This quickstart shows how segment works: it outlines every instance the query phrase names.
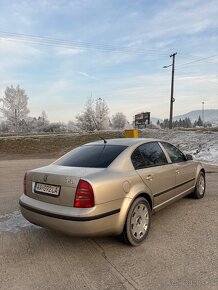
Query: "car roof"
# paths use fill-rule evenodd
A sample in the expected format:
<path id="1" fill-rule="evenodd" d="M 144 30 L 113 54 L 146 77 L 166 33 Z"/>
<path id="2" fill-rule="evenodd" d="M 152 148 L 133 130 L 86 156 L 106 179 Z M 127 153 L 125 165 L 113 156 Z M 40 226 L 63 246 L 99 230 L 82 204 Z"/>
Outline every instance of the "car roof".
<path id="1" fill-rule="evenodd" d="M 131 146 L 139 144 L 137 145 L 139 145 L 143 143 L 155 141 L 156 142 L 161 140 L 150 138 L 118 138 L 116 139 L 106 139 L 107 143 L 106 145 L 118 145 L 130 147 Z M 84 145 L 104 145 L 104 141 L 103 140 L 99 140 L 97 141 L 91 142 Z"/>

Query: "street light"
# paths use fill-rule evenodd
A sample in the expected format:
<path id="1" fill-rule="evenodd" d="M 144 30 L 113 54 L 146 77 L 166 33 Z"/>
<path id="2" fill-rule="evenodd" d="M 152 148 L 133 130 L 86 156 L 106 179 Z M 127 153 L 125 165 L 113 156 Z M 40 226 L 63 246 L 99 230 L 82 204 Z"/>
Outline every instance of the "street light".
<path id="1" fill-rule="evenodd" d="M 202 102 L 202 118 L 203 128 L 204 126 L 204 102 Z"/>
<path id="2" fill-rule="evenodd" d="M 171 64 L 172 65 L 164 66 L 163 67 L 163 68 L 167 68 L 173 65 Z"/>
<path id="3" fill-rule="evenodd" d="M 174 58 L 173 59 L 172 64 L 165 66 L 163 66 L 163 68 L 167 68 L 171 66 L 172 66 L 172 71 L 171 84 L 171 88 L 170 105 L 170 112 L 169 125 L 169 129 L 172 129 L 172 125 L 173 113 L 173 102 L 175 102 L 175 98 L 173 97 L 174 89 L 174 79 L 175 63 L 175 57 L 177 53 L 177 52 L 169 56 Z"/>

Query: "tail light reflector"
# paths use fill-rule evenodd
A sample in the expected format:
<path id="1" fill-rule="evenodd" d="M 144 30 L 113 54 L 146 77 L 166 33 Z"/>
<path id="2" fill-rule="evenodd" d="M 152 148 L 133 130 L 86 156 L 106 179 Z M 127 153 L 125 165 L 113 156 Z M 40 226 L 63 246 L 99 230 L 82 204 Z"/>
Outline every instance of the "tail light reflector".
<path id="1" fill-rule="evenodd" d="M 81 179 L 78 184 L 75 196 L 74 206 L 78 208 L 89 208 L 94 206 L 94 195 L 92 186 L 86 181 Z"/>

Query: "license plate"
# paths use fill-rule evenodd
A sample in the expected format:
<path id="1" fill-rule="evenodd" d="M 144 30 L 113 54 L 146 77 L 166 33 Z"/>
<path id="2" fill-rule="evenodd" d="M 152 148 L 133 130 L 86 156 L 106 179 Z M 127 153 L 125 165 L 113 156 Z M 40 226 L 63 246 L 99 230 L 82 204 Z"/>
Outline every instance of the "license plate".
<path id="1" fill-rule="evenodd" d="M 45 184 L 36 182 L 34 188 L 34 192 L 36 193 L 49 194 L 47 195 L 59 196 L 60 192 L 60 186 Z"/>

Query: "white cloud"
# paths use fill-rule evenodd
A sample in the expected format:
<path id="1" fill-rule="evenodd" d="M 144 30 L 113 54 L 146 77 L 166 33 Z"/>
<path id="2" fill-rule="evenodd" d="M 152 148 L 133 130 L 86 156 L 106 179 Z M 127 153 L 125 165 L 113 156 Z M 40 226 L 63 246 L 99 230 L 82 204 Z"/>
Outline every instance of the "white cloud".
<path id="1" fill-rule="evenodd" d="M 97 78 L 92 75 L 88 74 L 89 73 L 79 71 L 78 73 L 77 71 L 78 74 L 88 79 L 93 80 L 98 80 L 98 78 Z"/>
<path id="2" fill-rule="evenodd" d="M 0 77 L 0 81 L 1 85 L 6 85 L 14 83 L 18 83 L 22 80 L 18 79 L 14 79 L 10 78 L 6 79 Z"/>
<path id="3" fill-rule="evenodd" d="M 77 73 L 85 77 L 90 77 L 90 75 L 84 72 L 79 72 Z"/>
<path id="4" fill-rule="evenodd" d="M 194 76 L 181 76 L 177 78 L 177 81 L 190 81 L 193 83 L 191 84 L 196 83 L 213 83 L 218 85 L 218 77 L 215 75 L 198 75 Z"/>
<path id="5" fill-rule="evenodd" d="M 5 38 L 1 38 L 0 36 L 0 56 L 6 54 L 8 54 L 7 55 L 11 53 L 12 54 L 20 55 L 20 54 L 24 55 L 37 56 L 40 54 L 42 54 L 41 50 L 40 50 L 34 46 L 28 43 L 23 42 L 15 39 L 9 38 L 11 37 Z"/>
<path id="6" fill-rule="evenodd" d="M 0 37 L 0 71 L 1 75 L 4 74 L 4 77 L 11 72 L 12 68 L 15 69 L 20 65 L 25 65 L 23 64 L 31 63 L 37 60 L 41 57 L 42 53 L 42 51 L 35 47 L 30 44 L 26 43 L 19 42 L 8 40 L 10 39 L 1 39 Z"/>
<path id="7" fill-rule="evenodd" d="M 162 6 L 159 12 L 147 23 L 146 28 L 145 36 L 151 39 L 163 37 L 166 36 L 167 38 L 180 35 L 185 35 L 194 34 L 198 32 L 205 31 L 206 29 L 213 28 L 217 27 L 217 20 L 218 8 L 217 1 L 192 1 L 175 1 L 168 5 L 164 8 Z"/>
<path id="8" fill-rule="evenodd" d="M 83 52 L 83 50 L 78 48 L 70 48 L 58 47 L 56 48 L 55 49 L 55 53 L 58 55 L 62 55 L 60 56 L 64 55 L 68 56 L 71 55 L 75 55 L 79 54 Z"/>

